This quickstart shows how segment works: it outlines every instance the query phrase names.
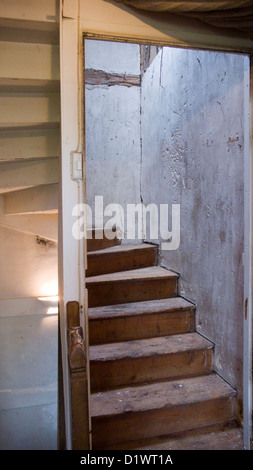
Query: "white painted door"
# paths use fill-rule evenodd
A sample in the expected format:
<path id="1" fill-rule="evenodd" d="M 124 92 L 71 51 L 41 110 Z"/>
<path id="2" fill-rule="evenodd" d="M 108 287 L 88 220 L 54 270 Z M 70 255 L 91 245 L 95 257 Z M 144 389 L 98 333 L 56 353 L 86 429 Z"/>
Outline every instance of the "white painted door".
<path id="1" fill-rule="evenodd" d="M 214 50 L 222 50 L 232 52 L 245 52 L 252 48 L 252 41 L 245 39 L 239 39 L 232 36 L 225 38 L 223 31 L 214 35 L 203 29 L 197 33 L 196 30 L 191 30 L 191 25 L 177 25 L 169 22 L 165 25 L 157 20 L 152 21 L 152 27 L 143 21 L 141 14 L 134 14 L 102 0 L 65 0 L 63 15 L 61 22 L 61 88 L 62 150 L 60 220 L 60 263 L 59 267 L 60 281 L 61 334 L 64 345 L 66 345 L 66 303 L 70 300 L 78 300 L 83 307 L 82 321 L 84 328 L 87 320 L 85 281 L 86 248 L 83 240 L 79 241 L 73 238 L 71 229 L 73 220 L 72 213 L 73 207 L 80 202 L 85 202 L 83 181 L 72 181 L 70 174 L 71 152 L 83 152 L 83 137 L 84 133 L 82 95 L 83 91 L 82 76 L 83 65 L 82 34 L 85 33 L 122 39 L 123 35 L 127 39 L 137 38 L 142 41 L 185 47 L 197 47 Z M 245 152 L 245 197 L 248 202 L 245 206 L 245 246 L 244 255 L 245 277 L 245 311 L 238 313 L 243 315 L 244 327 L 244 422 L 245 448 L 250 448 L 252 437 L 251 413 L 252 409 L 252 374 L 251 370 L 252 358 L 252 325 L 251 300 L 252 246 L 252 165 L 249 158 L 252 141 L 247 140 Z M 66 422 L 67 432 L 67 446 L 71 447 L 71 431 L 67 358 L 67 352 L 63 347 L 63 354 Z M 250 109 L 249 95 L 245 86 L 245 125 L 249 127 L 250 123 L 249 118 Z M 249 62 L 246 56 L 245 63 L 245 80 L 249 75 Z"/>

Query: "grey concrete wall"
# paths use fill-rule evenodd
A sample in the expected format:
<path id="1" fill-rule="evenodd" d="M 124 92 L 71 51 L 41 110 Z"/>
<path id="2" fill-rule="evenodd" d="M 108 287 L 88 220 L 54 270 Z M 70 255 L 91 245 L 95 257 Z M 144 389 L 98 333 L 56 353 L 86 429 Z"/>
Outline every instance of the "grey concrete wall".
<path id="1" fill-rule="evenodd" d="M 215 370 L 242 393 L 243 273 L 242 259 L 244 232 L 243 210 L 244 206 L 244 183 L 243 179 L 244 157 L 244 106 L 244 56 L 213 52 L 193 51 L 163 48 L 144 75 L 142 87 L 142 170 L 141 191 L 144 203 L 171 204 L 176 203 L 181 205 L 181 243 L 177 251 L 161 251 L 161 261 L 163 265 L 180 273 L 180 294 L 197 305 L 197 330 L 215 343 Z"/>
<path id="2" fill-rule="evenodd" d="M 95 196 L 104 196 L 104 208 L 109 204 L 120 204 L 126 213 L 126 203 L 136 204 L 140 202 L 140 168 L 141 158 L 140 135 L 140 86 L 128 86 L 89 85 L 85 85 L 86 143 L 86 180 L 87 202 L 91 207 L 94 215 L 94 204 Z M 85 69 L 102 70 L 109 73 L 127 74 L 135 76 L 140 74 L 140 55 L 139 46 L 134 44 L 125 44 L 103 41 L 85 40 Z M 105 217 L 101 224 L 108 222 L 111 217 Z M 126 219 L 124 219 L 124 228 L 126 228 Z"/>
<path id="3" fill-rule="evenodd" d="M 110 73 L 117 73 L 137 75 L 140 73 L 140 55 L 139 46 L 135 44 L 109 41 L 93 40 L 85 39 L 85 68 L 97 70 L 103 70 Z"/>

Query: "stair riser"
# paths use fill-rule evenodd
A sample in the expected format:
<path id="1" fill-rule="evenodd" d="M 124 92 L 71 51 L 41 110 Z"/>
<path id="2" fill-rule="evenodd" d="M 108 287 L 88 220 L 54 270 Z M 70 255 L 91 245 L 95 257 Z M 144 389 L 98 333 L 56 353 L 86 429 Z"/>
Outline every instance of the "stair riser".
<path id="1" fill-rule="evenodd" d="M 235 399 L 232 397 L 222 397 L 218 399 L 201 402 L 197 402 L 186 405 L 171 407 L 139 413 L 127 413 L 109 417 L 97 418 L 92 418 L 93 440 L 93 449 L 98 449 L 102 450 L 105 447 L 111 448 L 110 446 L 132 440 L 143 439 L 164 435 L 169 435 L 177 432 L 186 431 L 194 428 L 216 424 L 234 420 Z"/>
<path id="2" fill-rule="evenodd" d="M 87 239 L 87 250 L 88 252 L 105 249 L 105 248 L 109 248 L 116 245 L 120 245 L 121 244 L 121 240 L 117 238 L 109 239 L 105 237 L 100 239 L 93 238 Z"/>
<path id="3" fill-rule="evenodd" d="M 89 320 L 89 331 L 90 345 L 95 345 L 140 339 L 192 332 L 195 330 L 195 310 L 187 310 L 189 311 L 163 313 L 163 312 L 145 315 L 135 315 L 127 317 L 93 320 L 95 319 Z"/>
<path id="4" fill-rule="evenodd" d="M 131 358 L 122 360 L 100 361 L 91 361 L 90 365 L 91 387 L 91 391 L 101 391 L 118 387 L 119 386 L 127 386 L 133 384 L 137 384 L 165 379 L 170 379 L 207 374 L 211 371 L 212 365 L 213 349 L 203 349 L 164 355 L 136 358 Z"/>
<path id="5" fill-rule="evenodd" d="M 92 276 L 111 273 L 147 267 L 152 266 L 156 264 L 157 256 L 157 247 L 147 249 L 128 251 L 120 253 L 114 253 L 97 255 L 88 254 L 88 268 L 86 274 L 88 276 Z"/>
<path id="6" fill-rule="evenodd" d="M 177 296 L 177 277 L 168 279 L 135 280 L 133 281 L 124 280 L 116 282 L 110 282 L 110 281 L 99 284 L 87 283 L 88 295 L 88 303 L 89 307 L 94 307 L 119 304 L 123 303 L 159 299 Z"/>

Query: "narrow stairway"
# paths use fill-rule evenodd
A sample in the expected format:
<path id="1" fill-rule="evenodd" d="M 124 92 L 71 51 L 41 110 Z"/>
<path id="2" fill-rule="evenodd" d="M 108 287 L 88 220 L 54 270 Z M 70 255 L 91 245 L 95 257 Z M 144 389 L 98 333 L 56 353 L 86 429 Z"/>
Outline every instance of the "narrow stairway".
<path id="1" fill-rule="evenodd" d="M 178 275 L 158 265 L 158 247 L 152 244 L 124 245 L 104 239 L 105 240 L 89 240 L 88 249 L 88 264 L 86 284 L 89 298 L 89 321 L 92 441 L 93 449 L 154 449 L 158 450 L 189 449 L 243 449 L 242 432 L 235 419 L 236 399 L 236 391 L 212 370 L 212 366 L 214 345 L 195 331 L 195 306 L 178 295 Z"/>
<path id="2" fill-rule="evenodd" d="M 57 12 L 56 3 L 52 1 L 39 8 L 37 2 L 23 2 L 18 7 L 13 7 L 14 2 L 4 2 L 0 14 L 1 33 L 0 38 L 0 104 L 2 112 L 0 118 L 0 224 L 6 228 L 32 235 L 42 239 L 57 242 L 58 238 L 58 182 L 60 146 L 60 81 L 59 16 Z"/>

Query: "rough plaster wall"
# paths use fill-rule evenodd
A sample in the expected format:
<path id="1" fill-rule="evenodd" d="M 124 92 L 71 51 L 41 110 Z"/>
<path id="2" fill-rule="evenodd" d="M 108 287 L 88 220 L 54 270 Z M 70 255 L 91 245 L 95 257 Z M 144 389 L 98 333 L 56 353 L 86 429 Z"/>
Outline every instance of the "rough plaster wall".
<path id="1" fill-rule="evenodd" d="M 215 368 L 241 395 L 242 379 L 243 270 L 242 264 L 243 240 L 243 208 L 244 204 L 243 189 L 243 138 L 244 57 L 238 55 L 164 48 L 144 75 L 142 91 L 142 195 L 144 203 L 168 203 L 170 209 L 173 202 L 181 205 L 181 243 L 178 250 L 161 252 L 161 261 L 163 265 L 180 273 L 180 294 L 197 304 L 197 330 L 215 343 Z"/>
<path id="2" fill-rule="evenodd" d="M 95 196 L 104 196 L 104 208 L 109 204 L 121 204 L 126 215 L 126 203 L 140 204 L 140 164 L 141 160 L 140 141 L 140 86 L 126 86 L 86 85 L 85 98 L 86 132 L 86 179 L 87 203 L 91 206 L 94 215 L 94 202 Z M 104 41 L 85 40 L 85 67 L 112 73 L 135 75 L 140 75 L 140 62 L 139 45 L 115 43 Z M 123 224 L 126 230 L 126 218 Z M 104 222 L 110 221 L 105 216 Z"/>
<path id="3" fill-rule="evenodd" d="M 97 70 L 103 70 L 110 73 L 116 73 L 137 75 L 140 74 L 140 57 L 139 46 L 135 44 L 96 40 L 85 39 L 85 68 Z"/>
<path id="4" fill-rule="evenodd" d="M 56 294 L 57 278 L 57 245 L 52 243 L 46 244 L 35 236 L 29 235 L 10 229 L 0 227 L 0 263 L 2 267 L 0 277 L 0 350 L 1 362 L 0 371 L 1 375 L 0 388 L 0 449 L 49 450 L 57 449 L 57 359 L 58 319 L 57 314 L 47 315 L 50 307 L 55 308 L 55 303 L 39 301 L 37 297 Z"/>

